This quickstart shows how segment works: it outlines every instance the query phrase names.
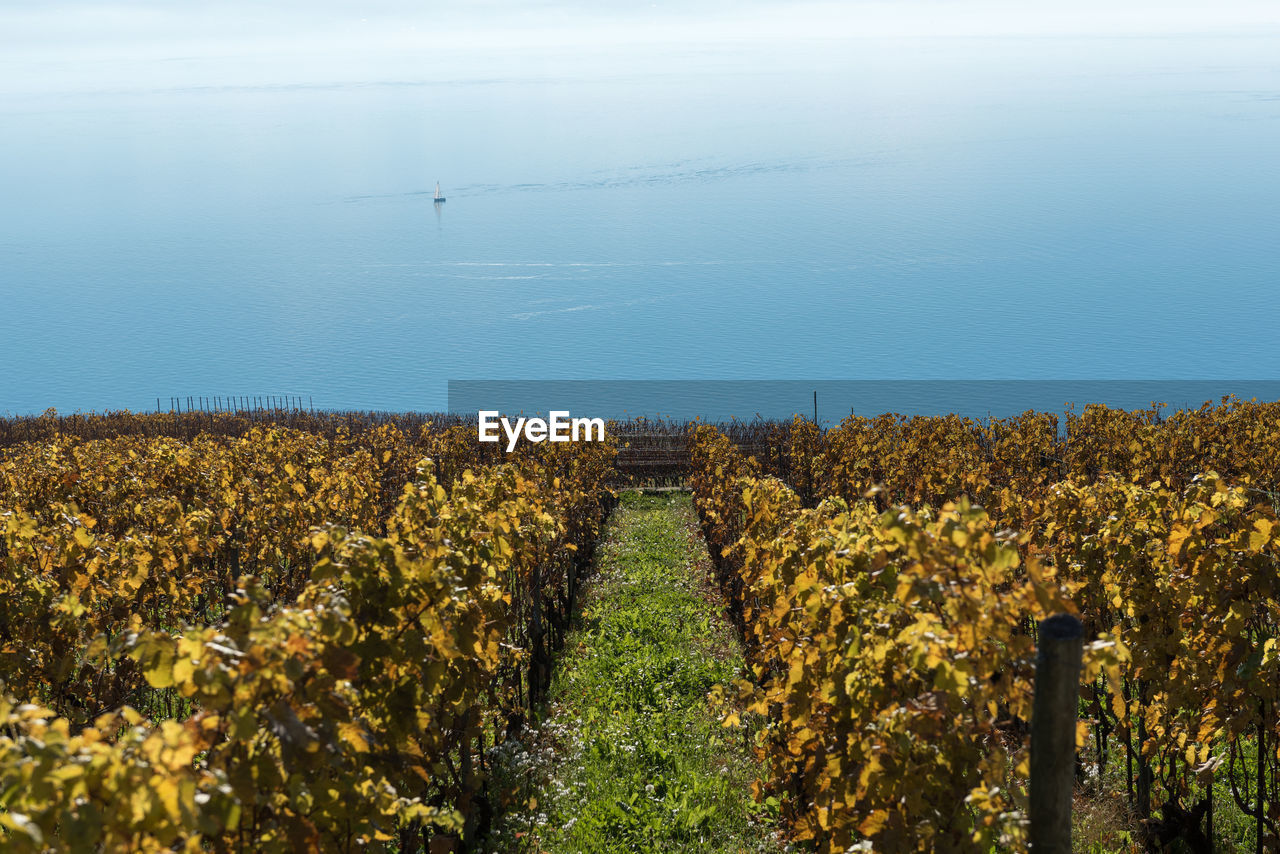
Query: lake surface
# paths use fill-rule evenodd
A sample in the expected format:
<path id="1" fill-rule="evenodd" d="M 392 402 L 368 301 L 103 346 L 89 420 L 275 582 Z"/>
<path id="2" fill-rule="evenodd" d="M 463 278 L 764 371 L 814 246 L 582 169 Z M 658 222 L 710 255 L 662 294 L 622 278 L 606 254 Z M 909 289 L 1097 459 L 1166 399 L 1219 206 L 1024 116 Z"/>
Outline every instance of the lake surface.
<path id="1" fill-rule="evenodd" d="M 1280 36 L 1273 30 L 1209 36 L 857 39 L 635 46 L 373 53 L 330 64 L 313 57 L 0 60 L 0 413 L 167 407 L 171 395 L 298 394 L 325 408 L 444 409 L 450 379 L 714 380 L 1077 379 L 1228 380 L 1280 379 Z M 449 200 L 432 204 L 437 179 Z"/>

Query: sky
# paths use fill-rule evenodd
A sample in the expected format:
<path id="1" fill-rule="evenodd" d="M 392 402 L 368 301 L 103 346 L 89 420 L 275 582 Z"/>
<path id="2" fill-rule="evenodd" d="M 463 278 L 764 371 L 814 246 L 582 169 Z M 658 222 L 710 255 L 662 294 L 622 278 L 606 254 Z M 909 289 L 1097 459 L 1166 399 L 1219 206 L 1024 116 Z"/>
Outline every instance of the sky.
<path id="1" fill-rule="evenodd" d="M 155 0 L 71 2 L 0 0 L 0 55 L 10 60 L 74 54 L 83 59 L 219 54 L 232 50 L 324 50 L 341 44 L 351 48 L 406 49 L 438 44 L 454 48 L 575 44 L 587 47 L 622 43 L 823 38 L 883 38 L 957 36 L 1148 35 L 1276 30 L 1280 25 L 1280 4 L 1270 0 L 1230 0 L 1208 4 L 1202 0 L 1079 0 L 1051 3 L 1018 0 L 801 0 L 673 0 L 625 2 L 618 0 L 451 0 L 447 2 L 279 0 L 267 3 L 238 0 L 207 0 L 198 4 Z"/>
<path id="2" fill-rule="evenodd" d="M 163 0 L 0 0 L 0 96 L 17 96 L 19 109 L 31 109 L 29 98 L 57 94 L 174 90 L 192 87 L 302 85 L 375 80 L 553 76 L 568 69 L 579 77 L 650 68 L 655 47 L 691 51 L 751 44 L 800 56 L 812 40 L 891 45 L 902 39 L 1097 37 L 1175 38 L 1185 35 L 1280 37 L 1280 3 L 1275 0 L 1074 0 L 1070 3 L 1017 0 L 607 0 L 446 0 L 442 2 L 299 0 L 203 0 L 198 4 Z"/>

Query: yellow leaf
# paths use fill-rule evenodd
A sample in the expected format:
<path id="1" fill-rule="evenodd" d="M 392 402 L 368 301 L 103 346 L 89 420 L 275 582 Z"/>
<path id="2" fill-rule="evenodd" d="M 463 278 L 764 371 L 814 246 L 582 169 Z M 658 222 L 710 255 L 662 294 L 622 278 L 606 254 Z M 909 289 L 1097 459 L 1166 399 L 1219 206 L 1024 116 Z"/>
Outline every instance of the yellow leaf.
<path id="1" fill-rule="evenodd" d="M 1264 518 L 1255 520 L 1253 525 L 1254 531 L 1250 533 L 1249 538 L 1250 550 L 1259 551 L 1265 547 L 1270 541 L 1274 524 L 1273 522 Z"/>
<path id="2" fill-rule="evenodd" d="M 345 742 L 349 744 L 358 752 L 367 752 L 369 746 L 362 729 L 357 723 L 347 721 L 339 724 L 338 729 L 340 735 Z"/>
<path id="3" fill-rule="evenodd" d="M 873 836 L 880 831 L 888 820 L 888 813 L 884 810 L 875 810 L 859 824 L 858 831 L 865 836 Z"/>
<path id="4" fill-rule="evenodd" d="M 194 674 L 195 666 L 194 662 L 191 658 L 183 656 L 175 661 L 172 668 L 172 678 L 175 683 L 185 683 L 189 681 Z"/>

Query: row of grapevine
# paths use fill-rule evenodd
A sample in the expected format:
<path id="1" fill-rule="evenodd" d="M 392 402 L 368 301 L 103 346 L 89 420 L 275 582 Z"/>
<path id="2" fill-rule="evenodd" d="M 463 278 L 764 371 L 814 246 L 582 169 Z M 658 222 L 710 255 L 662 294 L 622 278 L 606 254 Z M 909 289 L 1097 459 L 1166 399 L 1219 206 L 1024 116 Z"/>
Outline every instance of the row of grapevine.
<path id="1" fill-rule="evenodd" d="M 1067 592 L 1049 570 L 1021 558 L 1018 537 L 995 527 L 984 511 L 964 501 L 934 511 L 879 510 L 864 501 L 851 506 L 837 497 L 805 510 L 796 494 L 777 479 L 751 477 L 752 463 L 708 426 L 695 434 L 695 496 L 710 543 L 732 543 L 721 554 L 720 569 L 741 620 L 754 679 L 741 686 L 750 708 L 768 720 L 757 746 L 795 838 L 810 841 L 821 851 L 842 851 L 863 838 L 882 851 L 987 851 L 995 844 L 1016 848 L 1025 837 L 1021 809 L 1027 762 L 1025 732 L 1032 696 L 1035 620 L 1072 607 Z M 1095 644 L 1090 651 L 1091 673 L 1107 663 L 1115 677 L 1116 648 Z"/>
<path id="2" fill-rule="evenodd" d="M 413 478 L 414 459 L 434 459 L 446 484 L 483 459 L 459 428 L 428 436 L 429 443 L 415 444 L 393 428 L 379 427 L 352 439 L 341 434 L 334 440 L 290 429 L 255 429 L 241 438 L 199 436 L 191 441 L 134 437 L 84 441 L 66 436 L 14 448 L 0 460 L 0 614 L 7 635 L 0 651 L 0 678 L 23 696 L 38 699 L 79 724 L 126 702 L 142 707 L 148 702 L 138 674 L 128 666 L 106 672 L 87 663 L 82 654 L 91 638 L 116 633 L 126 620 L 136 618 L 153 627 L 217 620 L 240 576 L 253 576 L 278 600 L 295 597 L 307 580 L 313 558 L 307 541 L 312 527 L 326 522 L 380 534 L 404 484 Z M 173 705 L 173 692 L 155 701 Z"/>
<path id="3" fill-rule="evenodd" d="M 474 427 L 474 419 L 452 413 L 395 413 L 352 411 L 322 411 L 285 408 L 247 408 L 234 411 L 191 411 L 143 413 L 123 410 L 110 412 L 61 414 L 52 409 L 38 415 L 0 417 L 0 449 L 63 438 L 82 440 L 112 439 L 124 437 L 151 438 L 169 438 L 190 441 L 199 436 L 236 437 L 247 435 L 253 428 L 272 427 L 302 431 L 333 440 L 341 434 L 356 436 L 380 428 L 392 428 L 407 436 L 435 433 L 462 426 Z"/>
<path id="4" fill-rule="evenodd" d="M 3 700 L 0 704 L 0 838 L 14 850 L 351 850 L 383 847 L 410 850 L 475 834 L 485 815 L 484 748 L 516 731 L 547 685 L 550 654 L 565 627 L 576 583 L 608 507 L 612 445 L 538 446 L 500 466 L 467 470 L 484 452 L 446 430 L 386 519 L 378 515 L 387 470 L 407 448 L 391 429 L 361 437 L 361 448 L 285 429 L 230 439 L 125 439 L 28 445 L 0 462 L 8 508 L 3 513 Z"/>
<path id="5" fill-rule="evenodd" d="M 956 670 L 1015 676 L 1032 622 L 1048 607 L 1078 610 L 1092 638 L 1116 642 L 1108 679 L 1087 678 L 1082 773 L 1100 781 L 1119 740 L 1129 800 L 1151 840 L 1206 845 L 1213 819 L 1215 780 L 1251 821 L 1252 847 L 1263 852 L 1280 837 L 1280 726 L 1276 640 L 1280 622 L 1280 525 L 1271 502 L 1273 453 L 1258 448 L 1278 432 L 1275 405 L 1231 404 L 1164 421 L 1092 407 L 1087 456 L 1098 468 L 1082 465 L 1083 451 L 1063 473 L 1034 463 L 1046 459 L 1052 433 L 1031 416 L 1019 422 L 1011 444 L 967 445 L 956 437 L 973 436 L 960 419 L 881 420 L 880 430 L 854 420 L 825 435 L 800 422 L 790 431 L 791 473 L 800 472 L 797 493 L 762 476 L 762 467 L 709 428 L 695 434 L 693 483 L 709 544 L 721 556 L 721 579 L 766 667 L 757 668 L 757 709 L 769 713 L 770 783 L 785 796 L 798 834 L 843 845 L 850 827 L 891 851 L 936 846 L 940 827 L 954 828 L 919 800 L 935 789 L 924 767 L 894 766 L 912 817 L 927 824 L 887 839 L 897 817 L 875 813 L 863 787 L 839 802 L 846 835 L 838 836 L 834 817 L 816 812 L 838 783 L 790 760 L 809 754 L 779 740 L 797 725 L 825 739 L 805 703 L 821 702 L 823 728 L 849 712 L 832 702 L 840 678 L 875 689 L 859 697 L 858 737 L 847 734 L 839 761 L 883 726 L 873 715 L 887 701 L 907 730 L 894 731 L 898 750 L 916 737 L 951 738 L 975 726 L 949 717 L 942 729 L 914 719 Z M 1024 731 L 1025 683 L 1001 685 L 995 710 L 1009 725 L 985 746 L 1017 746 Z M 997 644 L 986 651 L 954 640 L 956 620 L 936 617 L 956 589 L 976 609 L 964 619 Z M 905 631 L 881 603 L 898 594 L 931 624 L 920 635 Z M 869 645 L 879 654 L 904 656 L 868 684 L 855 654 Z M 885 764 L 866 751 L 841 769 L 869 787 Z M 902 582 L 903 562 L 951 591 L 931 589 L 921 602 Z M 981 826 L 981 794 L 975 790 L 956 820 Z M 1187 476 L 1185 467 L 1216 459 L 1233 475 Z M 964 764 L 965 751 L 952 745 L 945 762 Z M 810 675 L 817 661 L 831 673 L 824 684 Z M 984 512 L 967 503 L 971 492 L 990 504 Z M 1019 468 L 1014 448 L 1031 449 Z M 907 498 L 922 503 L 913 511 L 898 504 Z M 964 552 L 973 543 L 986 543 L 978 554 Z M 1008 573 L 993 564 L 1013 561 Z"/>
<path id="6" fill-rule="evenodd" d="M 759 459 L 767 472 L 784 478 L 809 505 L 834 494 L 854 502 L 876 487 L 878 505 L 930 503 L 936 505 L 963 493 L 991 508 L 998 506 L 1002 489 L 1029 497 L 1064 479 L 1089 480 L 1110 472 L 1144 484 L 1158 480 L 1174 489 L 1184 487 L 1198 474 L 1213 470 L 1233 483 L 1280 493 L 1280 402 L 1259 403 L 1228 398 L 1217 404 L 1163 416 L 1159 409 L 1126 411 L 1093 404 L 1068 414 L 1063 424 L 1055 413 L 1029 412 L 1014 417 L 984 421 L 956 416 L 912 417 L 888 414 L 872 418 L 852 416 L 827 432 L 799 418 L 785 431 L 775 429 L 776 440 Z"/>
<path id="7" fill-rule="evenodd" d="M 1096 774 L 1104 773 L 1110 739 L 1119 738 L 1124 747 L 1127 796 L 1154 839 L 1207 842 L 1212 819 L 1214 781 L 1222 781 L 1239 811 L 1250 818 L 1255 851 L 1272 850 L 1280 836 L 1280 657 L 1275 649 L 1280 628 L 1280 526 L 1274 508 L 1253 489 L 1235 485 L 1210 472 L 1179 489 L 1133 483 L 1110 474 L 1089 482 L 1068 481 L 1053 485 L 1041 499 L 1008 499 L 1007 520 L 1029 533 L 1026 551 L 1055 567 L 1070 588 L 1088 629 L 1110 633 L 1126 645 L 1132 656 L 1122 669 L 1122 689 L 1096 684 L 1087 687 Z"/>
<path id="8" fill-rule="evenodd" d="M 176 440 L 125 438 L 80 443 L 65 439 L 20 447 L 0 461 L 1 534 L 0 615 L 7 634 L 0 655 L 0 678 L 20 696 L 44 703 L 79 726 L 127 702 L 149 712 L 161 705 L 171 717 L 175 695 L 152 696 L 135 667 L 99 666 L 85 653 L 93 638 L 120 635 L 132 621 L 151 628 L 216 621 L 241 577 L 250 576 L 280 600 L 296 596 L 308 577 L 313 557 L 307 541 L 311 527 L 327 521 L 357 529 L 377 531 L 377 469 L 367 449 L 339 450 L 323 439 L 294 431 L 271 430 L 228 441 L 202 437 L 185 444 Z"/>

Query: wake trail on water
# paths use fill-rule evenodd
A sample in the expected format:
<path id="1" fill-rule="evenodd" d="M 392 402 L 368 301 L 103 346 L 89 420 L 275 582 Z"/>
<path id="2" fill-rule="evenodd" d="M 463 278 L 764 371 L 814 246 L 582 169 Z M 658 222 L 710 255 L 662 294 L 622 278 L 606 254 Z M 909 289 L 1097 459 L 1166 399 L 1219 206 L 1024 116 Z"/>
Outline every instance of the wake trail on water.
<path id="1" fill-rule="evenodd" d="M 667 168 L 671 166 L 680 167 L 686 164 L 670 164 L 666 167 L 625 167 L 622 174 L 612 172 L 592 178 L 551 182 L 502 183 L 475 183 L 450 189 L 450 197 L 459 197 L 522 193 L 546 193 L 672 185 L 684 183 L 706 183 L 742 177 L 788 173 L 800 173 L 853 167 L 882 165 L 890 161 L 883 154 L 855 158 L 838 158 L 819 156 L 808 158 L 752 162 L 692 168 Z M 352 195 L 342 199 L 348 203 L 435 195 L 433 188 L 396 193 Z"/>

